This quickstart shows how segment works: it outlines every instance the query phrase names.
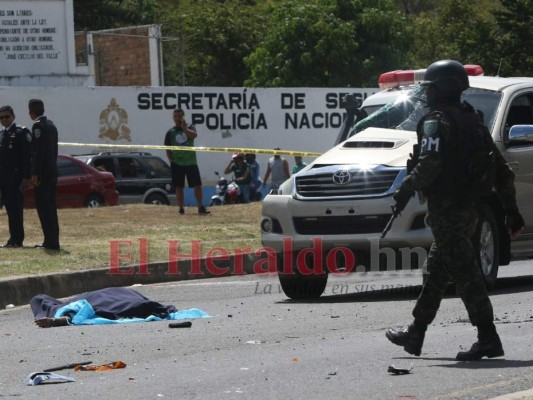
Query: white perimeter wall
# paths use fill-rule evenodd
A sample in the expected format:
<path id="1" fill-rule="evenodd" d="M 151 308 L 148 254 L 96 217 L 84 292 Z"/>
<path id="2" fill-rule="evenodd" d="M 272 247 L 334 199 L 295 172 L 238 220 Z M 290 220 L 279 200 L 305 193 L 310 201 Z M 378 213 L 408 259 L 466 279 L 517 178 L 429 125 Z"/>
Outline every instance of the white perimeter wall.
<path id="1" fill-rule="evenodd" d="M 332 147 L 342 124 L 344 110 L 340 106 L 340 99 L 347 94 L 353 94 L 362 100 L 379 89 L 315 88 L 252 88 L 148 87 L 0 87 L 0 106 L 8 104 L 14 107 L 18 123 L 28 126 L 32 124 L 27 111 L 28 99 L 39 98 L 45 102 L 46 114 L 58 127 L 61 142 L 71 142 L 89 144 L 163 145 L 164 135 L 173 124 L 172 112 L 177 106 L 184 109 L 188 123 L 194 122 L 198 133 L 197 146 L 214 147 L 239 147 L 255 149 L 271 149 L 279 147 L 285 150 L 323 152 Z M 231 153 L 197 152 L 203 180 L 211 181 L 215 179 L 214 170 L 222 172 L 231 157 Z M 60 152 L 70 154 L 90 153 L 97 150 L 92 146 L 82 148 L 61 146 Z M 261 166 L 263 175 L 268 155 L 258 155 Z M 164 157 L 164 150 L 145 150 Z M 313 158 L 303 157 L 307 162 Z M 290 165 L 294 160 L 289 157 Z"/>

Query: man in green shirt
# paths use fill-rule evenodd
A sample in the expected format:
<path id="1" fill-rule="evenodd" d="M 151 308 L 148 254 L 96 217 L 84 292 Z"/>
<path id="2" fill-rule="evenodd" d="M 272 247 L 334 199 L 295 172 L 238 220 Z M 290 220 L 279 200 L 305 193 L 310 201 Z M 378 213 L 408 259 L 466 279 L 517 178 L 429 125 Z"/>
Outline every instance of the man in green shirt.
<path id="1" fill-rule="evenodd" d="M 184 215 L 184 195 L 185 177 L 187 177 L 188 186 L 194 188 L 194 192 L 198 206 L 198 214 L 205 215 L 210 213 L 203 205 L 202 184 L 195 151 L 167 150 L 166 153 L 171 166 L 172 180 L 176 188 L 176 199 L 179 210 L 179 214 Z M 182 109 L 178 108 L 173 111 L 173 118 L 175 126 L 168 130 L 165 136 L 164 146 L 183 146 L 194 147 L 194 141 L 197 136 L 194 126 L 187 126 Z"/>

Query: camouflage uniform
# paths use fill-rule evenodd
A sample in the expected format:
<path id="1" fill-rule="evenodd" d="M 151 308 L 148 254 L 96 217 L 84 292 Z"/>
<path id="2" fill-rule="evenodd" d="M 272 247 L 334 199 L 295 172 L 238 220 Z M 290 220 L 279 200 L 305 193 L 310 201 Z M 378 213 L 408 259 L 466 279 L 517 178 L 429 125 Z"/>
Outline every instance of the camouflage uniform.
<path id="1" fill-rule="evenodd" d="M 469 104 L 459 102 L 461 93 L 469 87 L 469 78 L 462 64 L 453 60 L 441 60 L 430 65 L 424 75 L 425 96 L 430 112 L 422 118 L 417 127 L 420 152 L 416 166 L 407 176 L 393 196 L 396 210 L 402 210 L 416 190 L 428 199 L 428 213 L 434 240 L 426 263 L 429 274 L 413 311 L 414 321 L 405 330 L 388 329 L 385 334 L 392 343 L 403 347 L 405 351 L 416 356 L 420 355 L 428 325 L 433 321 L 449 281 L 453 280 L 456 284 L 458 293 L 464 303 L 471 321 L 478 329 L 478 341 L 467 351 L 459 351 L 455 358 L 460 361 L 469 361 L 503 356 L 505 352 L 493 321 L 493 311 L 479 263 L 478 243 L 474 243 L 478 222 L 478 200 L 491 194 L 494 185 L 504 205 L 506 224 L 510 232 L 515 236 L 523 229 L 524 223 L 516 205 L 514 183 L 514 175 L 497 149 L 481 118 Z"/>
<path id="2" fill-rule="evenodd" d="M 478 216 L 475 205 L 471 203 L 446 206 L 441 205 L 438 201 L 432 201 L 432 206 L 428 205 L 432 231 L 434 238 L 426 263 L 429 275 L 413 311 L 413 317 L 429 325 L 433 321 L 450 280 L 456 282 L 457 293 L 464 303 L 473 326 L 493 321 L 493 310 L 487 292 L 477 253 L 472 241 L 477 226 Z"/>
<path id="3" fill-rule="evenodd" d="M 514 175 L 497 149 L 478 115 L 468 105 L 458 105 L 441 107 L 427 114 L 419 123 L 417 130 L 421 152 L 418 164 L 402 183 L 400 191 L 419 191 L 428 198 L 428 213 L 434 239 L 426 263 L 429 274 L 413 311 L 414 319 L 428 325 L 433 321 L 450 280 L 456 282 L 457 292 L 466 306 L 471 323 L 477 326 L 493 322 L 493 311 L 479 263 L 478 246 L 473 242 L 478 220 L 478 215 L 474 194 L 469 192 L 467 185 L 462 183 L 461 179 L 470 156 L 465 151 L 464 136 L 470 134 L 477 134 L 490 143 L 496 156 L 496 188 L 506 208 L 516 207 L 514 183 Z"/>

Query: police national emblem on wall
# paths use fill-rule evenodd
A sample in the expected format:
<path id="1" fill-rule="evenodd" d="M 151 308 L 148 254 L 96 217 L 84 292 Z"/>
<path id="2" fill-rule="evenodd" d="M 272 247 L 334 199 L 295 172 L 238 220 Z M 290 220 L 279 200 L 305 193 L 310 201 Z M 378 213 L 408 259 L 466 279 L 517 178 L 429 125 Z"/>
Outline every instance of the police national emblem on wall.
<path id="1" fill-rule="evenodd" d="M 107 138 L 116 141 L 123 139 L 131 143 L 131 131 L 127 125 L 128 121 L 128 116 L 127 111 L 120 107 L 115 98 L 112 98 L 108 106 L 100 114 L 100 123 L 99 138 Z"/>

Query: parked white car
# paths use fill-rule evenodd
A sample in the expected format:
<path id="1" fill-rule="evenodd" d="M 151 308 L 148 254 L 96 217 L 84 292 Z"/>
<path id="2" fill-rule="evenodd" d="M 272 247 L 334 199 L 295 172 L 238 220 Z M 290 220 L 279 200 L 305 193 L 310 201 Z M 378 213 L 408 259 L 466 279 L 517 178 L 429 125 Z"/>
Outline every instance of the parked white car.
<path id="1" fill-rule="evenodd" d="M 361 108 L 371 114 L 353 125 L 348 139 L 337 145 L 284 183 L 277 193 L 266 196 L 262 207 L 261 239 L 264 246 L 273 249 L 277 255 L 278 276 L 285 294 L 291 298 L 310 298 L 320 296 L 324 290 L 329 272 L 344 270 L 409 269 L 422 266 L 432 240 L 431 232 L 427 224 L 426 207 L 418 198 L 411 200 L 384 239 L 379 237 L 391 216 L 392 195 L 406 174 L 406 162 L 416 142 L 416 125 L 427 110 L 417 96 L 420 90 L 417 84 L 401 86 L 391 84 L 392 87 L 367 98 Z M 483 205 L 478 233 L 481 237 L 481 263 L 489 288 L 495 284 L 499 265 L 508 265 L 511 255 L 533 255 L 533 101 L 533 78 L 510 78 L 470 76 L 470 88 L 463 93 L 463 98 L 481 112 L 496 144 L 516 174 L 515 181 L 519 208 L 526 222 L 526 229 L 512 244 L 504 230 L 502 207 L 496 194 Z M 394 71 L 404 73 L 402 82 L 406 84 L 405 71 Z M 375 112 L 376 105 L 387 104 Z"/>

